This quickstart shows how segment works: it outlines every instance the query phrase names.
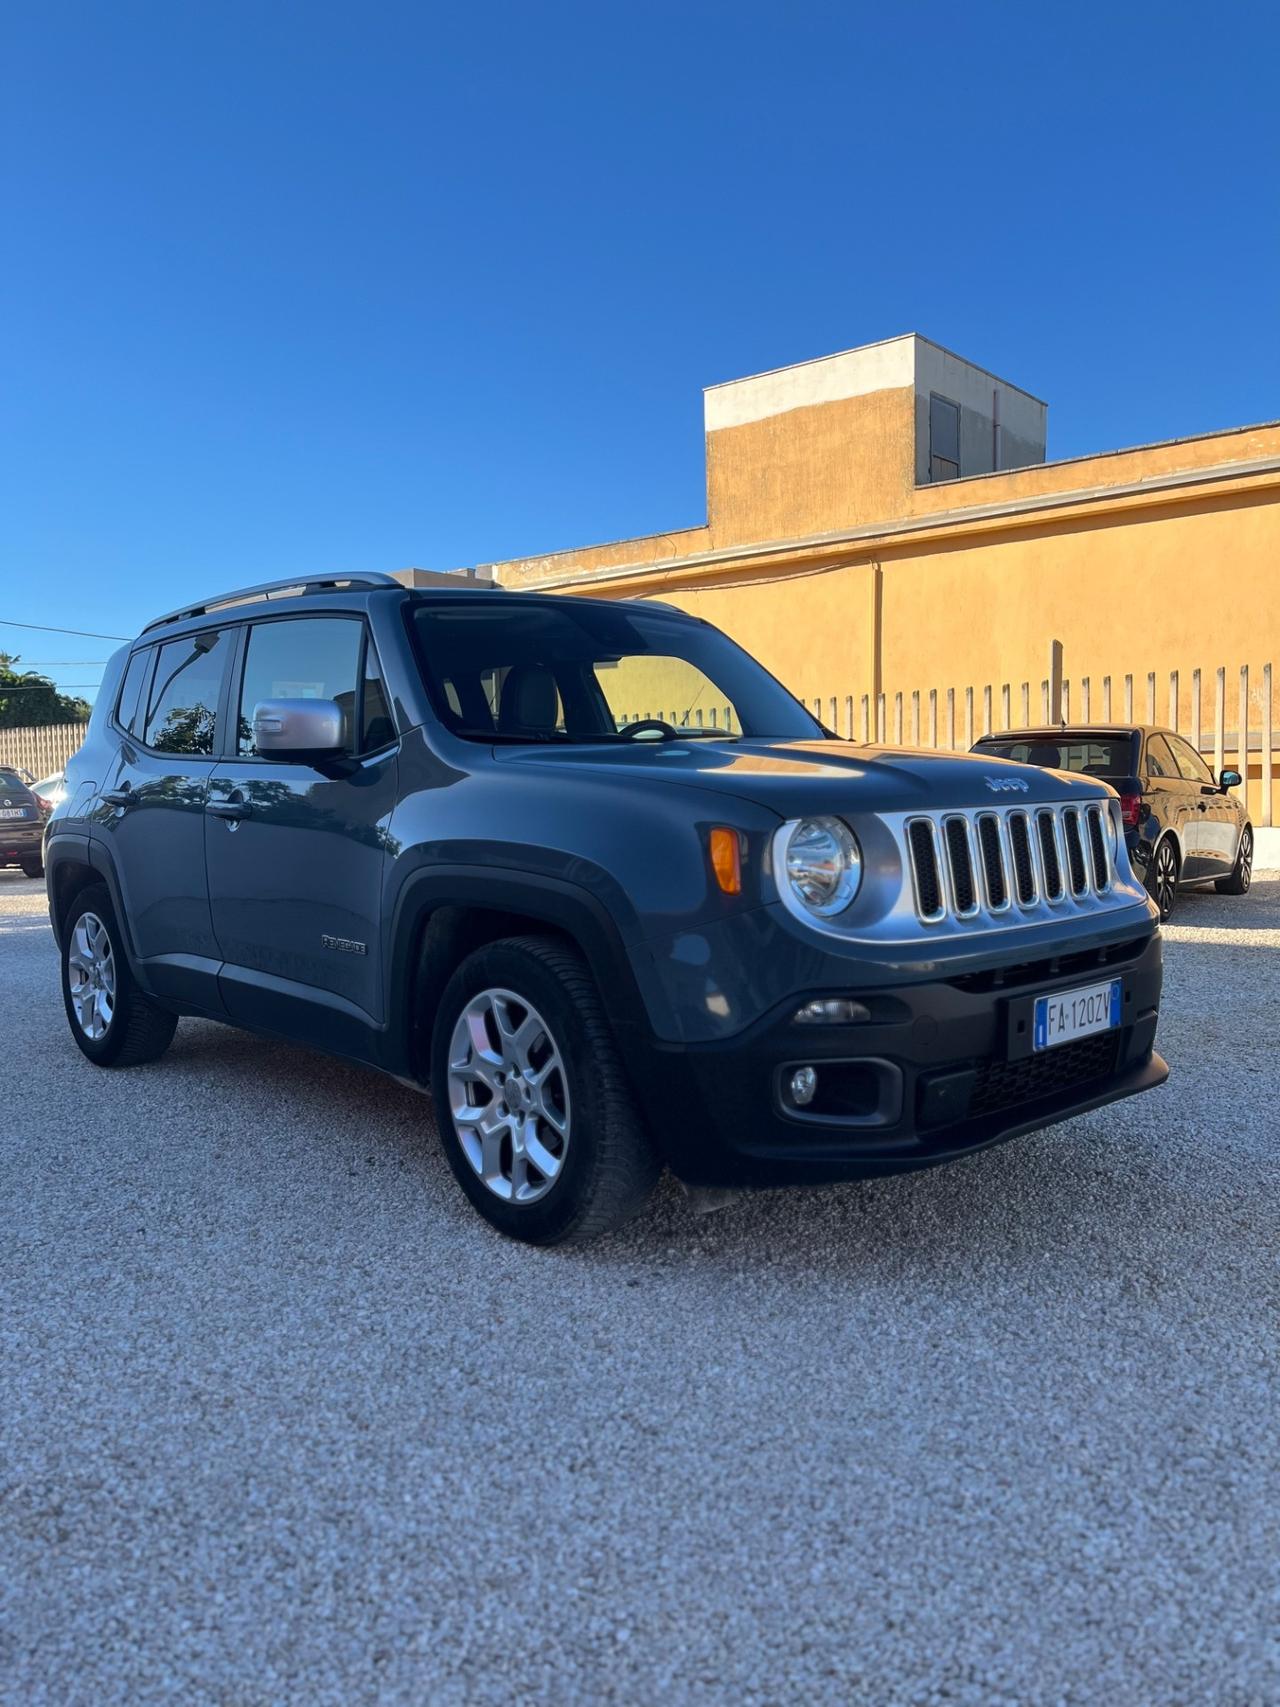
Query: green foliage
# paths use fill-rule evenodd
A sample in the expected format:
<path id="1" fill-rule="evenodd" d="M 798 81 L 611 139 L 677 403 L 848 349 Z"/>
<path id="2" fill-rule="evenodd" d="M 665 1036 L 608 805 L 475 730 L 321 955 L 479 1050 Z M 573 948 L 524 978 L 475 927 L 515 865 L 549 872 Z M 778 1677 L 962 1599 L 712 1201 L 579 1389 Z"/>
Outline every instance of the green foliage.
<path id="1" fill-rule="evenodd" d="M 51 679 L 31 671 L 19 672 L 19 656 L 0 652 L 0 728 L 31 727 L 83 722 L 89 718 L 91 708 L 84 699 L 60 694 Z"/>

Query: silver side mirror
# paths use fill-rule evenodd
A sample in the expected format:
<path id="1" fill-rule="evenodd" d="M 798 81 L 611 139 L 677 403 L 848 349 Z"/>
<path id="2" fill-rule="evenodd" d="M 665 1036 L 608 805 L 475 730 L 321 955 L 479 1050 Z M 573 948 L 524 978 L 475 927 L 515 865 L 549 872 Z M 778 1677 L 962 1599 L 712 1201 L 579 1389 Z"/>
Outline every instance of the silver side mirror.
<path id="1" fill-rule="evenodd" d="M 285 758 L 305 758 L 336 755 L 346 751 L 343 736 L 343 713 L 334 700 L 304 698 L 264 700 L 255 706 L 252 725 L 254 746 L 259 755 Z"/>

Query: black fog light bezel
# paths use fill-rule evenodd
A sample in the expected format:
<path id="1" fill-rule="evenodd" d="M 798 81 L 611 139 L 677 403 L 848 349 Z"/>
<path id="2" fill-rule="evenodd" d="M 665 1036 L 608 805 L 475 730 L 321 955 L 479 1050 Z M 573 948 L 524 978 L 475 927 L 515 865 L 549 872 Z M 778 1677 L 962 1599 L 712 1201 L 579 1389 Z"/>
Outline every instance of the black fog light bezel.
<path id="1" fill-rule="evenodd" d="M 775 1101 L 784 1116 L 791 1121 L 829 1127 L 876 1129 L 894 1126 L 901 1120 L 905 1094 L 905 1077 L 899 1064 L 880 1056 L 816 1057 L 787 1061 L 776 1069 L 774 1084 Z M 813 1101 L 800 1106 L 790 1097 L 790 1077 L 805 1065 L 816 1069 L 819 1084 Z M 858 1080 L 873 1093 L 862 1096 L 853 1094 Z"/>

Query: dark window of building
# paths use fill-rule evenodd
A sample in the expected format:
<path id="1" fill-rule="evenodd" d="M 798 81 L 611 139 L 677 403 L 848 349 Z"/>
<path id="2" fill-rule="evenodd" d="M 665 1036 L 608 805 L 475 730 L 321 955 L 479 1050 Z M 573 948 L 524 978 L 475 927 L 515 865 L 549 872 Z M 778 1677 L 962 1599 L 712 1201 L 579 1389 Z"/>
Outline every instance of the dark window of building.
<path id="1" fill-rule="evenodd" d="M 960 405 L 937 394 L 931 394 L 929 406 L 929 427 L 930 449 L 929 479 L 933 482 L 958 478 L 960 474 Z"/>

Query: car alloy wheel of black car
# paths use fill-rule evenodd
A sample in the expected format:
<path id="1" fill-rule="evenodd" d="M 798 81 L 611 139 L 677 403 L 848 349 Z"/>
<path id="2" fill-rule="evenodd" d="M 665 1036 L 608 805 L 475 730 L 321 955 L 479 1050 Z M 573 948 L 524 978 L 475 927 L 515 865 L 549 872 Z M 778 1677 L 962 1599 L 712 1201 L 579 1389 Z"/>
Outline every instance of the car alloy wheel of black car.
<path id="1" fill-rule="evenodd" d="M 1176 897 L 1178 880 L 1178 855 L 1171 838 L 1165 837 L 1158 846 L 1153 860 L 1148 881 L 1148 887 L 1159 909 L 1161 921 L 1167 921 L 1171 915 Z"/>

